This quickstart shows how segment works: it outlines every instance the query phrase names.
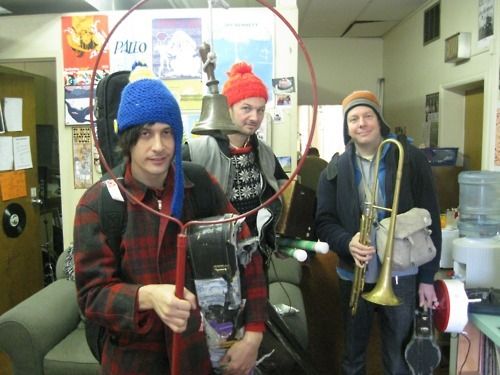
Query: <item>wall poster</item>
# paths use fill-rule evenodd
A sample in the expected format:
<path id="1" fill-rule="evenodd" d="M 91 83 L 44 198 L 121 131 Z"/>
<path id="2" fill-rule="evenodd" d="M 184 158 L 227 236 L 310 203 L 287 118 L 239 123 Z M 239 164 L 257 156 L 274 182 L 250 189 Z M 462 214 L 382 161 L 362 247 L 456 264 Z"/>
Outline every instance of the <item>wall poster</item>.
<path id="1" fill-rule="evenodd" d="M 487 48 L 492 40 L 494 32 L 494 6 L 495 8 L 494 0 L 479 0 L 478 13 L 478 48 Z"/>
<path id="2" fill-rule="evenodd" d="M 91 186 L 93 182 L 92 179 L 92 167 L 93 161 L 91 127 L 73 127 L 72 130 L 73 154 L 74 184 L 74 189 L 85 189 Z"/>
<path id="3" fill-rule="evenodd" d="M 423 139 L 426 147 L 438 147 L 438 141 L 439 119 L 439 93 L 433 93 L 426 95 L 425 103 L 425 119 Z"/>

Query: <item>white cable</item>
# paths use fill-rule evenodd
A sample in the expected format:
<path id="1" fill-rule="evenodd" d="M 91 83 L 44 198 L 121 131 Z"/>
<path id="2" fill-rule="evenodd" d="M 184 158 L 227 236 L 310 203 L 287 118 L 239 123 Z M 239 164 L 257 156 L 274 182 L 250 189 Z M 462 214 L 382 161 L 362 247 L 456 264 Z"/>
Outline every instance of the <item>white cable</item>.
<path id="1" fill-rule="evenodd" d="M 262 363 L 265 359 L 269 358 L 273 353 L 274 355 L 275 349 L 272 350 L 272 351 L 266 354 L 265 354 L 260 358 L 256 361 L 256 366 L 260 365 L 260 363 Z"/>

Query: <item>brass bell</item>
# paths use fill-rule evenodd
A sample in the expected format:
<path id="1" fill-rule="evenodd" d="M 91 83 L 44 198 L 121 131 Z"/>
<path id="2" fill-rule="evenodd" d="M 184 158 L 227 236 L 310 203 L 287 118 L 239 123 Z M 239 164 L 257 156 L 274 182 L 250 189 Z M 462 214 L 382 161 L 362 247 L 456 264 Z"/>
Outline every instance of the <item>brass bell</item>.
<path id="1" fill-rule="evenodd" d="M 200 56 L 203 63 L 203 69 L 207 75 L 208 80 L 206 84 L 209 93 L 203 97 L 200 119 L 194 126 L 191 133 L 195 135 L 208 135 L 218 131 L 226 134 L 238 133 L 237 127 L 233 123 L 230 117 L 227 99 L 224 95 L 219 94 L 218 86 L 219 82 L 215 77 L 215 53 L 211 52 L 211 46 L 207 43 L 203 43 L 199 50 Z"/>
<path id="2" fill-rule="evenodd" d="M 211 93 L 204 96 L 202 102 L 202 107 L 199 121 L 194 126 L 191 133 L 197 135 L 208 135 L 218 131 L 227 134 L 237 133 L 238 129 L 233 123 L 230 116 L 226 97 L 218 93 L 218 89 L 215 87 L 210 87 L 210 85 L 217 85 L 218 81 L 215 80 L 207 83 L 210 89 Z"/>

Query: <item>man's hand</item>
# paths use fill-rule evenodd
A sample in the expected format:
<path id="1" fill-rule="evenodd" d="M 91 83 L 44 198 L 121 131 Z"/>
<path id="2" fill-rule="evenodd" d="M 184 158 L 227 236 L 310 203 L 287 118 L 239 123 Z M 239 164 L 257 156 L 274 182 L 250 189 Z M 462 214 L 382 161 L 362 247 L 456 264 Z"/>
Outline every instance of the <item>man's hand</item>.
<path id="1" fill-rule="evenodd" d="M 260 332 L 249 332 L 247 331 L 242 339 L 233 344 L 221 360 L 220 363 L 224 375 L 248 375 L 255 366 L 260 345 L 264 334 Z"/>
<path id="2" fill-rule="evenodd" d="M 436 309 L 439 305 L 439 303 L 435 292 L 434 285 L 432 284 L 420 283 L 418 292 L 419 296 L 419 306 L 424 308 L 425 311 L 427 308 Z"/>
<path id="3" fill-rule="evenodd" d="M 175 295 L 175 285 L 169 284 L 152 284 L 141 287 L 138 292 L 139 310 L 146 310 L 153 309 L 161 320 L 175 333 L 180 333 L 186 330 L 188 319 L 190 315 L 190 311 L 196 309 L 196 296 L 184 287 L 184 299 L 177 298 Z"/>
<path id="4" fill-rule="evenodd" d="M 362 267 L 370 261 L 374 255 L 376 251 L 374 247 L 369 245 L 364 245 L 359 242 L 360 233 L 359 232 L 355 235 L 354 235 L 349 244 L 349 250 L 355 262 L 358 267 Z"/>

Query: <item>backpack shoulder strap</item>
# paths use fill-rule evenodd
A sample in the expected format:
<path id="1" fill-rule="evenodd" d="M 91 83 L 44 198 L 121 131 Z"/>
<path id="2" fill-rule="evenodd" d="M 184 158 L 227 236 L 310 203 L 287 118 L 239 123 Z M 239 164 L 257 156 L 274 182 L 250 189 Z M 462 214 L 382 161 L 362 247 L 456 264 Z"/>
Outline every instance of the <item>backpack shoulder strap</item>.
<path id="1" fill-rule="evenodd" d="M 126 225 L 126 203 L 113 199 L 106 184 L 101 190 L 98 200 L 98 204 L 99 220 L 100 226 L 106 237 L 106 241 L 112 250 L 115 256 L 119 256 L 121 239 Z M 87 342 L 92 353 L 100 364 L 102 357 L 102 352 L 106 338 L 107 333 L 107 329 L 93 321 L 85 319 L 85 333 Z M 124 173 L 124 165 L 121 164 L 113 169 L 113 174 L 119 179 L 123 179 Z M 105 174 L 101 179 L 101 183 L 103 183 L 111 178 L 109 174 Z"/>
<path id="2" fill-rule="evenodd" d="M 126 202 L 119 201 L 112 198 L 108 188 L 103 188 L 99 197 L 98 207 L 100 218 L 100 225 L 107 238 L 108 244 L 118 255 L 122 236 L 125 230 L 127 218 L 126 213 Z M 212 199 L 207 199 L 207 192 L 211 192 L 213 188 L 211 180 L 205 169 L 200 165 L 190 162 L 183 162 L 183 170 L 187 177 L 194 183 L 193 192 L 191 196 L 191 202 L 197 217 L 201 218 L 213 215 L 213 211 L 214 203 Z M 124 165 L 122 164 L 113 169 L 113 174 L 119 179 L 123 179 L 124 173 Z M 101 178 L 103 182 L 111 178 L 108 173 Z"/>
<path id="3" fill-rule="evenodd" d="M 338 172 L 338 163 L 340 155 L 337 151 L 332 157 L 326 168 L 326 175 L 328 180 L 332 180 L 337 176 Z"/>
<path id="4" fill-rule="evenodd" d="M 193 189 L 193 193 L 191 196 L 191 204 L 193 204 L 193 212 L 195 212 L 196 216 L 200 218 L 211 216 L 213 215 L 214 202 L 209 197 L 207 193 L 213 190 L 212 182 L 207 172 L 203 166 L 191 162 L 183 161 L 183 170 L 187 178 L 192 181 L 194 185 Z"/>
<path id="5" fill-rule="evenodd" d="M 98 206 L 100 225 L 102 230 L 106 236 L 108 244 L 115 254 L 119 254 L 120 245 L 122 236 L 125 230 L 127 217 L 126 216 L 126 201 L 120 201 L 113 199 L 107 187 L 104 187 L 101 191 L 98 202 Z M 113 174 L 119 179 L 123 179 L 124 173 L 124 165 L 122 164 L 113 169 Z M 109 174 L 105 174 L 100 180 L 103 182 L 111 178 Z"/>

